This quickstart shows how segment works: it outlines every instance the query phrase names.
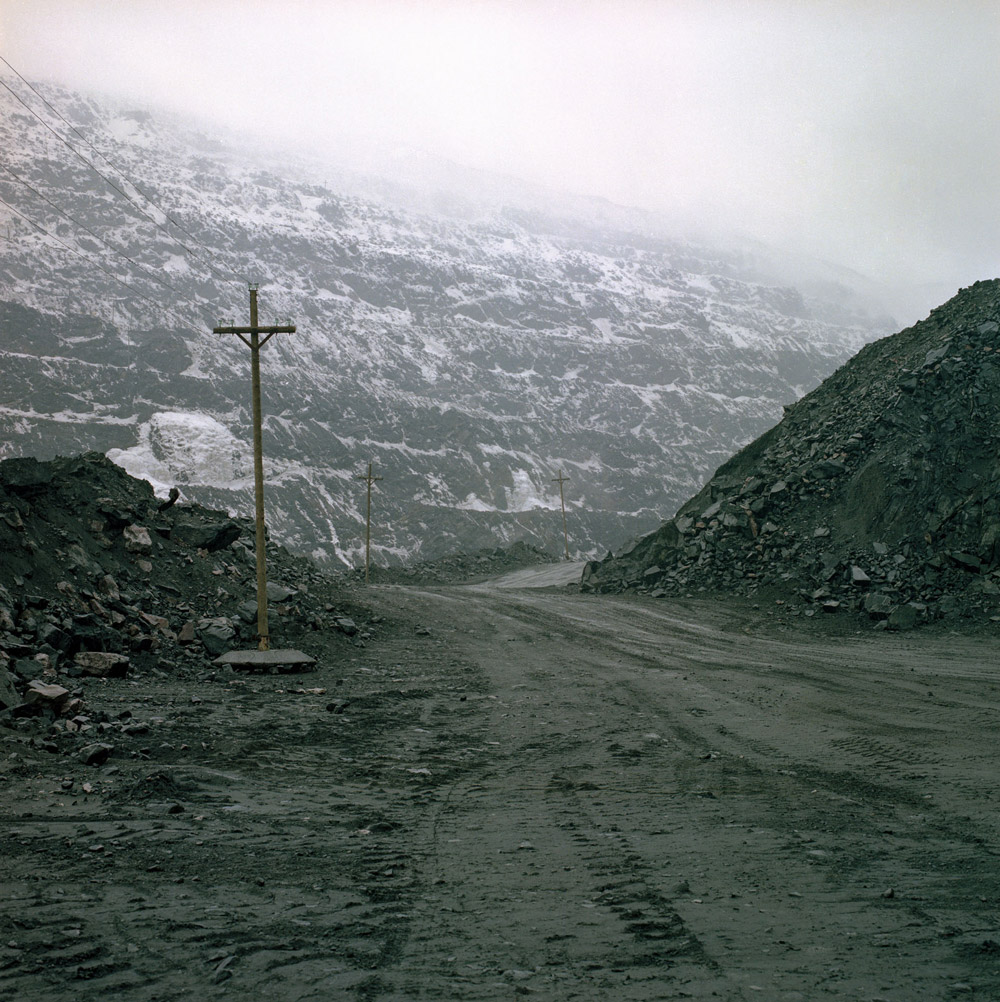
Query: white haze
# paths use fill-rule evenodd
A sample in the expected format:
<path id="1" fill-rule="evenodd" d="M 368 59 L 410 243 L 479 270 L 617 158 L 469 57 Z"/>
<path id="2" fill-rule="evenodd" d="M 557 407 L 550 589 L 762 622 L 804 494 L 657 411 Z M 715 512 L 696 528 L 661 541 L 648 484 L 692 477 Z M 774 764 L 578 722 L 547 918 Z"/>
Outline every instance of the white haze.
<path id="1" fill-rule="evenodd" d="M 256 138 L 284 137 L 346 159 L 371 148 L 422 152 L 471 167 L 517 176 L 563 190 L 650 209 L 715 230 L 753 235 L 791 252 L 809 252 L 906 290 L 901 318 L 908 322 L 962 285 L 1000 274 L 1000 130 L 995 107 L 1000 91 L 1000 5 L 993 0 L 609 0 L 605 2 L 525 0 L 172 0 L 0 0 L 0 53 L 27 76 L 213 118 Z"/>

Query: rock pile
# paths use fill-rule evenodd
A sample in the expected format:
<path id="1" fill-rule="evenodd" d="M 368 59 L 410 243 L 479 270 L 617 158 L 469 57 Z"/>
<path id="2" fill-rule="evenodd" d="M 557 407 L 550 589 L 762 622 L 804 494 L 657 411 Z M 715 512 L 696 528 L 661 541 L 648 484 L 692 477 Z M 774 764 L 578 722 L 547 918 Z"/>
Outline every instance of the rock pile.
<path id="1" fill-rule="evenodd" d="M 851 609 L 891 628 L 907 628 L 939 617 L 996 617 L 1000 600 L 1000 279 L 965 288 L 921 323 L 867 346 L 814 391 L 786 409 L 785 419 L 719 468 L 703 490 L 657 531 L 585 568 L 581 588 L 596 592 L 638 591 L 657 596 L 711 591 L 781 595 L 807 615 Z"/>
<path id="2" fill-rule="evenodd" d="M 541 564 L 557 562 L 559 558 L 540 548 L 519 540 L 507 547 L 484 548 L 470 554 L 458 553 L 435 560 L 415 563 L 398 568 L 371 568 L 370 579 L 376 582 L 425 585 L 470 582 Z"/>
<path id="3" fill-rule="evenodd" d="M 211 658 L 232 648 L 256 646 L 256 584 L 252 526 L 218 511 L 156 499 L 149 484 L 132 478 L 98 453 L 41 463 L 31 458 L 0 461 L 0 716 L 8 721 L 40 715 L 58 723 L 60 735 L 88 737 L 128 727 L 128 723 L 88 720 L 81 697 L 88 678 L 120 678 L 141 671 L 177 676 L 208 671 Z M 273 646 L 294 646 L 328 660 L 336 642 L 362 644 L 370 635 L 371 618 L 364 609 L 343 596 L 343 588 L 305 559 L 292 557 L 280 547 L 269 547 L 269 618 Z"/>

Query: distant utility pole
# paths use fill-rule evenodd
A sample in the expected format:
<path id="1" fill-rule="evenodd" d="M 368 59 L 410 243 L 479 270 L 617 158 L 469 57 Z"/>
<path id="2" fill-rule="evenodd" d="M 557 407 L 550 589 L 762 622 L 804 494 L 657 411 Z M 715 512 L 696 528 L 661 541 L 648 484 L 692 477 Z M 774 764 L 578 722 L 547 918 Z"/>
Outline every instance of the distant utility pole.
<path id="1" fill-rule="evenodd" d="M 552 482 L 559 482 L 563 526 L 564 532 L 565 554 L 565 559 L 569 561 L 570 555 L 568 545 L 568 538 L 566 518 L 566 513 L 563 487 L 564 483 L 569 482 L 569 478 L 564 477 L 561 469 L 558 478 L 553 478 Z"/>
<path id="2" fill-rule="evenodd" d="M 214 334 L 236 334 L 251 350 L 252 400 L 253 415 L 254 469 L 256 536 L 257 601 L 259 650 L 264 651 L 270 650 L 270 642 L 267 613 L 264 507 L 263 499 L 262 434 L 259 350 L 275 333 L 296 333 L 295 325 L 258 326 L 257 284 L 252 282 L 249 286 L 250 300 L 250 326 L 221 326 L 213 328 Z"/>
<path id="3" fill-rule="evenodd" d="M 371 511 L 371 506 L 372 486 L 374 482 L 381 481 L 382 476 L 372 476 L 372 463 L 370 460 L 367 467 L 367 474 L 357 475 L 355 479 L 362 480 L 367 482 L 367 504 L 366 527 L 365 566 L 365 584 L 369 584 L 370 543 Z"/>
<path id="4" fill-rule="evenodd" d="M 130 301 L 127 297 L 113 297 L 110 299 L 111 305 L 111 325 L 114 326 L 116 318 L 116 312 L 119 304 L 123 304 Z M 124 308 L 123 310 L 123 317 L 124 315 Z"/>

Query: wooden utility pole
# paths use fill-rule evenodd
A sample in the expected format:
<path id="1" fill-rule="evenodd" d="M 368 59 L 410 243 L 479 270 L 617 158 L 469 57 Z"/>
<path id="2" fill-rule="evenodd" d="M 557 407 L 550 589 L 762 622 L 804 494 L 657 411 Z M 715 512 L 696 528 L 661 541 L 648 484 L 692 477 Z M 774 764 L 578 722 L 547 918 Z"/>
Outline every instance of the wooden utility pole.
<path id="1" fill-rule="evenodd" d="M 117 306 L 121 303 L 125 303 L 130 300 L 126 297 L 111 297 L 111 325 L 115 326 Z M 124 308 L 122 312 L 124 313 Z"/>
<path id="2" fill-rule="evenodd" d="M 560 469 L 559 478 L 553 478 L 552 482 L 559 482 L 563 526 L 564 532 L 565 554 L 565 559 L 569 561 L 570 555 L 568 545 L 568 538 L 566 518 L 566 513 L 563 486 L 565 482 L 569 482 L 569 478 L 564 477 L 563 473 Z"/>
<path id="3" fill-rule="evenodd" d="M 367 503 L 366 526 L 365 565 L 365 585 L 369 583 L 370 548 L 371 506 L 372 486 L 374 482 L 381 481 L 382 476 L 372 476 L 372 463 L 370 460 L 367 467 L 367 474 L 357 475 L 355 479 L 362 480 L 367 482 Z"/>
<path id="4" fill-rule="evenodd" d="M 257 592 L 258 650 L 270 651 L 270 642 L 267 609 L 264 508 L 263 503 L 262 432 L 259 350 L 275 333 L 295 333 L 295 325 L 258 326 L 257 284 L 252 282 L 249 286 L 250 302 L 250 326 L 221 326 L 213 328 L 214 334 L 236 334 L 251 350 L 255 505 Z"/>

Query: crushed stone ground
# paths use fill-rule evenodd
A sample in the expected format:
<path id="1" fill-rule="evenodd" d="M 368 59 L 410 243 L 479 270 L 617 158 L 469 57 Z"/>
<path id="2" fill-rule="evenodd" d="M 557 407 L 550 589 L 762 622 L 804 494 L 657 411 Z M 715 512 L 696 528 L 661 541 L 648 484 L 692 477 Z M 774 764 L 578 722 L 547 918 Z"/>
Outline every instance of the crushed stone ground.
<path id="1" fill-rule="evenodd" d="M 31 729 L 1 729 L 0 787 L 3 791 L 0 996 L 53 1002 L 106 997 L 128 1002 L 226 998 L 412 1000 L 880 999 L 993 999 L 1000 995 L 1000 899 L 995 724 L 1000 701 L 992 641 L 973 637 L 809 632 L 744 603 L 580 595 L 560 584 L 534 590 L 523 576 L 519 587 L 378 585 L 365 590 L 365 603 L 384 618 L 365 647 L 331 643 L 314 673 L 255 676 L 210 668 L 182 677 L 147 675 L 83 681 L 88 705 L 136 723 L 102 766 L 84 766 L 50 751 Z"/>

